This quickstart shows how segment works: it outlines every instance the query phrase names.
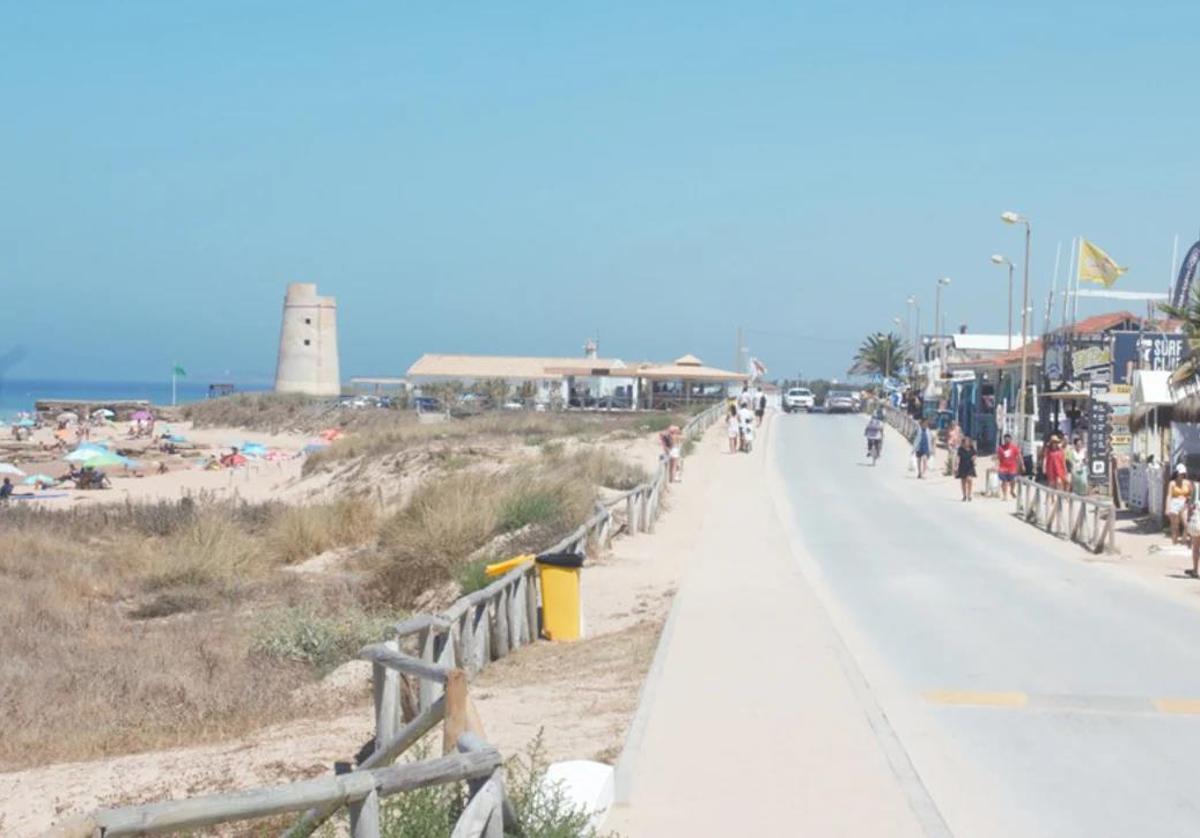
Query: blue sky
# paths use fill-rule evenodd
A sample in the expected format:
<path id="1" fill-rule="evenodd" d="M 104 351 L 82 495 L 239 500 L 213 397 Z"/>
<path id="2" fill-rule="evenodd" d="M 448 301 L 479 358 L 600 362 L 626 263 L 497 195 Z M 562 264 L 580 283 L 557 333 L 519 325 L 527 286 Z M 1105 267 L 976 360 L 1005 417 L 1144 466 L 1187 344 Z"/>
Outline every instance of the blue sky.
<path id="1" fill-rule="evenodd" d="M 1024 210 L 1034 220 L 1033 289 L 1043 307 L 1058 243 L 1082 232 L 1130 267 L 1126 288 L 1166 290 L 1173 234 L 1184 249 L 1199 233 L 1195 41 L 1200 9 L 1191 3 L 520 3 L 516 4 L 274 3 L 0 3 L 0 350 L 26 348 L 12 376 L 140 379 L 162 377 L 176 358 L 199 377 L 272 375 L 282 293 L 287 281 L 312 281 L 339 299 L 343 374 L 398 374 L 424 351 L 573 355 L 597 331 L 605 356 L 666 359 L 689 351 L 716 365 L 731 364 L 737 324 L 774 375 L 843 373 L 859 338 L 905 314 L 905 296 L 917 294 L 929 325 L 936 277 L 954 279 L 943 301 L 950 323 L 979 331 L 1003 331 L 1006 275 L 987 261 L 993 251 L 1020 258 L 1021 234 L 997 220 L 1002 209 Z"/>

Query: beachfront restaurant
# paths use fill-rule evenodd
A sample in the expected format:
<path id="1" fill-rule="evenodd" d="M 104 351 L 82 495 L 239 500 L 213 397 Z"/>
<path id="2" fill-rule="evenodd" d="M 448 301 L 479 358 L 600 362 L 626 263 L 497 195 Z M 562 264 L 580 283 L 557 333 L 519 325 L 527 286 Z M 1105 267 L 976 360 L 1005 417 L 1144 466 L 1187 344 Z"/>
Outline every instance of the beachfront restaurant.
<path id="1" fill-rule="evenodd" d="M 749 376 L 704 365 L 701 360 L 690 354 L 665 364 L 652 362 L 628 363 L 618 359 L 447 355 L 425 355 L 409 368 L 407 377 L 414 389 L 419 390 L 422 384 L 458 382 L 466 389 L 503 381 L 512 398 L 519 398 L 525 406 L 546 409 L 612 410 L 673 409 L 714 403 L 727 397 L 730 389 L 748 381 Z"/>

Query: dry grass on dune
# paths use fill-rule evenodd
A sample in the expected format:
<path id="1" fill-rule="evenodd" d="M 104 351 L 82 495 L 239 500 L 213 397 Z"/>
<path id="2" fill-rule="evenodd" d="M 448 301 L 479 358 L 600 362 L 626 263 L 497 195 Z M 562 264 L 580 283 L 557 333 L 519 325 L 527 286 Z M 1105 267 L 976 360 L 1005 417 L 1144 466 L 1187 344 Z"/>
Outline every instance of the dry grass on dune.
<path id="1" fill-rule="evenodd" d="M 295 714 L 289 692 L 349 656 L 360 644 L 379 635 L 387 615 L 372 617 L 357 605 L 363 596 L 353 581 L 314 582 L 277 571 L 280 566 L 325 548 L 374 539 L 376 523 L 369 503 L 313 507 L 303 524 L 297 524 L 297 512 L 280 506 L 219 503 L 134 505 L 114 508 L 93 507 L 67 513 L 24 508 L 0 510 L 0 770 L 58 759 L 75 759 L 233 736 Z"/>
<path id="2" fill-rule="evenodd" d="M 339 440 L 328 448 L 309 457 L 303 471 L 308 474 L 354 459 L 386 456 L 424 445 L 449 444 L 458 447 L 492 441 L 518 439 L 524 444 L 535 445 L 566 438 L 593 440 L 609 435 L 633 437 L 662 430 L 680 421 L 680 417 L 669 414 L 616 414 L 516 412 L 491 412 L 472 417 L 444 422 L 424 424 L 414 421 L 411 413 L 396 411 L 374 411 L 385 417 L 361 427 L 353 434 Z"/>
<path id="3" fill-rule="evenodd" d="M 599 449 L 588 449 L 569 455 L 553 454 L 501 471 L 483 474 L 468 472 L 450 474 L 431 481 L 418 490 L 403 509 L 388 518 L 381 527 L 378 550 L 366 554 L 363 560 L 377 582 L 371 589 L 389 601 L 407 605 L 423 592 L 457 577 L 466 588 L 478 587 L 480 565 L 498 556 L 487 547 L 498 542 L 497 549 L 509 555 L 544 548 L 580 524 L 593 512 L 599 487 L 630 488 L 647 478 L 644 472 Z"/>
<path id="4" fill-rule="evenodd" d="M 162 503 L 87 506 L 67 511 L 18 506 L 0 510 L 0 771 L 56 760 L 88 758 L 233 736 L 321 708 L 294 705 L 290 692 L 346 660 L 424 592 L 453 580 L 469 590 L 482 582 L 481 563 L 494 557 L 546 547 L 590 515 L 601 487 L 628 489 L 648 476 L 607 451 L 580 442 L 594 423 L 529 414 L 429 427 L 470 429 L 470 433 L 522 434 L 545 443 L 510 466 L 481 456 L 465 465 L 454 463 L 471 444 L 452 435 L 443 447 L 447 456 L 423 476 L 406 506 L 386 516 L 369 494 L 301 507 L 206 498 Z M 326 551 L 345 548 L 354 556 L 351 573 L 288 574 L 283 567 Z M 557 442 L 550 428 L 580 429 L 569 446 Z"/>
<path id="5" fill-rule="evenodd" d="M 178 410 L 183 419 L 191 421 L 198 427 L 235 427 L 261 431 L 277 432 L 292 429 L 311 432 L 331 411 L 327 401 L 299 394 L 253 393 L 240 393 L 186 405 Z"/>

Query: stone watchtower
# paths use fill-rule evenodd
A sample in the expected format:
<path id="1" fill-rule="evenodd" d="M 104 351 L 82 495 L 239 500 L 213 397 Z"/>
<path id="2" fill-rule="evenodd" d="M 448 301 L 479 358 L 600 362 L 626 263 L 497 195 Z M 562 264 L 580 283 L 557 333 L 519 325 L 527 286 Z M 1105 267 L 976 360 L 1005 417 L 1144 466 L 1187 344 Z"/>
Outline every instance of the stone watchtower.
<path id="1" fill-rule="evenodd" d="M 317 296 L 317 285 L 310 283 L 290 283 L 285 296 L 274 391 L 284 393 L 300 393 L 317 396 L 338 396 L 341 391 L 338 353 L 335 298 Z"/>

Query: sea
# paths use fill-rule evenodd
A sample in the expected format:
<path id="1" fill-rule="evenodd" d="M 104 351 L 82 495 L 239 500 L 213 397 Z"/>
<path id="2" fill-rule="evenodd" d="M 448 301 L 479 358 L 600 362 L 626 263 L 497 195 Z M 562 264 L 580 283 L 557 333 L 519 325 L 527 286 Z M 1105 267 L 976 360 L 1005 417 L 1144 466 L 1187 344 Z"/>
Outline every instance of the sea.
<path id="1" fill-rule="evenodd" d="M 9 420 L 22 411 L 32 411 L 37 399 L 113 400 L 144 399 L 156 405 L 170 405 L 172 398 L 171 381 L 145 382 L 80 380 L 0 379 L 0 423 Z M 208 397 L 208 384 L 180 379 L 176 385 L 176 403 L 181 404 L 203 400 Z M 254 382 L 235 385 L 238 392 L 257 392 L 271 389 L 271 384 L 264 382 Z"/>

